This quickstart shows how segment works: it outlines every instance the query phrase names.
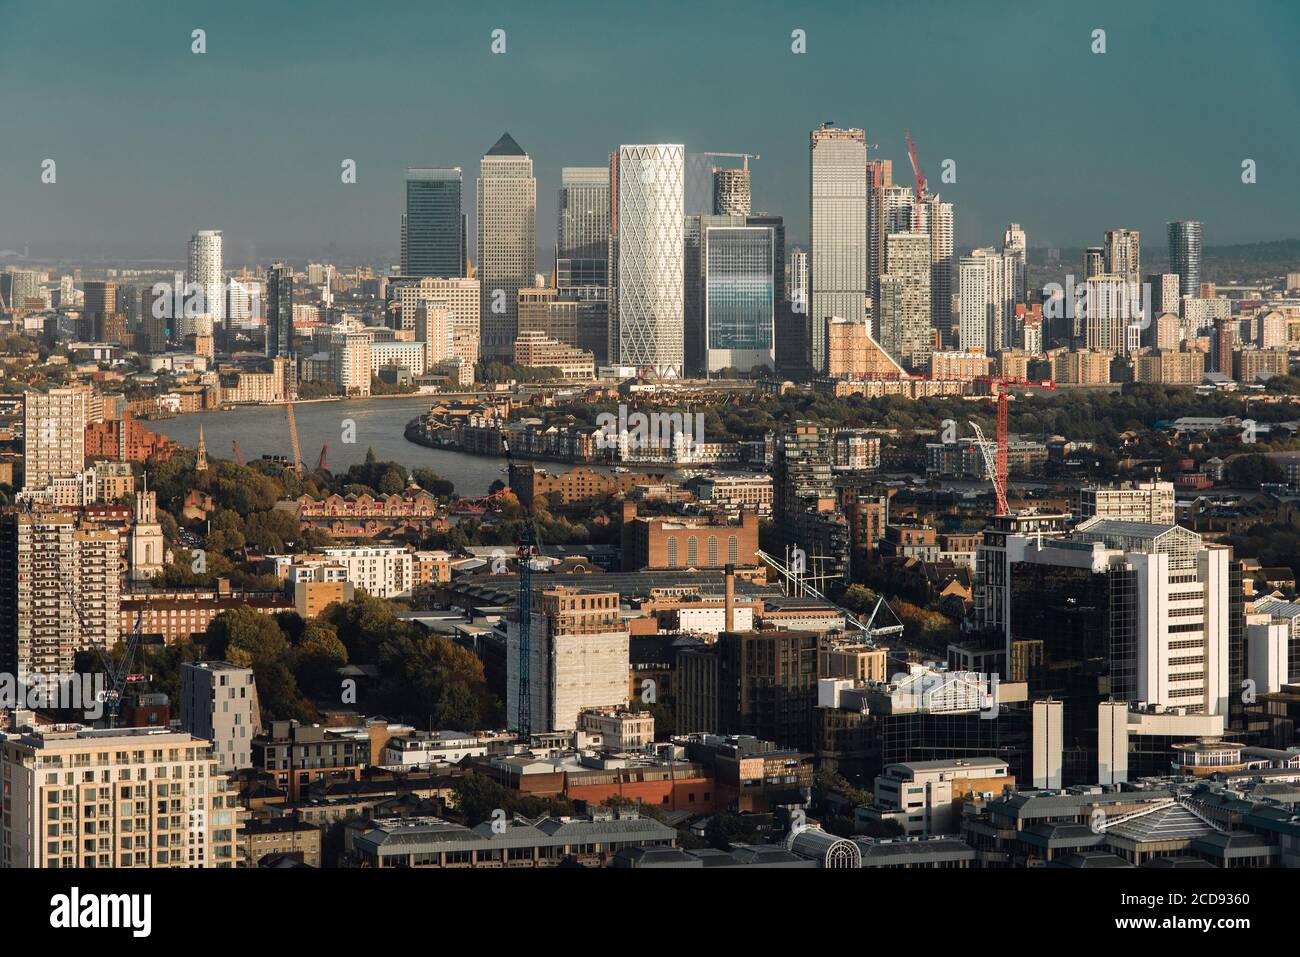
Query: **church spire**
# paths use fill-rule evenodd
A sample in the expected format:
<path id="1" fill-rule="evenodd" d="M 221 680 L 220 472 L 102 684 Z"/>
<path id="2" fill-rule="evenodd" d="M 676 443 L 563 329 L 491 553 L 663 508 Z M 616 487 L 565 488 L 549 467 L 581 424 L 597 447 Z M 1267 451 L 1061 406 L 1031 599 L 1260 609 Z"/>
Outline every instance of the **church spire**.
<path id="1" fill-rule="evenodd" d="M 206 471 L 207 467 L 206 446 L 202 424 L 199 428 L 198 444 L 196 452 L 195 471 L 198 472 Z"/>

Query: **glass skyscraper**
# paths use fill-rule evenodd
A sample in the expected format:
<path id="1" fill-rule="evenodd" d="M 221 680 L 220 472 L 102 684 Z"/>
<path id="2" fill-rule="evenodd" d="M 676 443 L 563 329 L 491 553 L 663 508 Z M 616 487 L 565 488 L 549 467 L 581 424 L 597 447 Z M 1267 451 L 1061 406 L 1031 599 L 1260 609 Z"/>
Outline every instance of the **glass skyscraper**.
<path id="1" fill-rule="evenodd" d="M 462 204 L 462 172 L 460 168 L 409 168 L 406 172 L 406 201 L 403 236 L 401 270 L 403 275 L 412 277 L 455 278 L 466 276 L 466 258 Z"/>
<path id="2" fill-rule="evenodd" d="M 579 346 L 592 352 L 598 362 L 606 362 L 608 350 L 608 274 L 610 203 L 610 169 L 606 167 L 563 167 L 558 201 L 556 248 L 556 285 L 559 299 L 578 301 Z"/>
<path id="3" fill-rule="evenodd" d="M 617 362 L 641 368 L 657 376 L 673 378 L 682 376 L 684 363 L 683 300 L 684 146 L 659 144 L 620 146 L 613 188 L 617 201 L 611 221 L 611 243 L 614 253 L 611 272 L 611 342 L 617 346 Z"/>
<path id="4" fill-rule="evenodd" d="M 863 129 L 836 129 L 827 125 L 812 132 L 810 138 L 810 241 L 809 246 L 811 293 L 808 315 L 811 366 L 820 373 L 826 369 L 825 319 L 833 315 L 859 322 L 864 316 L 867 287 L 867 149 Z"/>
<path id="5" fill-rule="evenodd" d="M 293 272 L 291 267 L 278 262 L 268 269 L 266 277 L 266 355 L 271 358 L 293 356 Z"/>
<path id="6" fill-rule="evenodd" d="M 1168 223 L 1168 239 L 1170 266 L 1170 271 L 1179 275 L 1179 298 L 1186 296 L 1198 297 L 1201 278 L 1202 224 L 1194 221 L 1178 221 Z"/>
<path id="7" fill-rule="evenodd" d="M 767 226 L 715 226 L 703 230 L 703 296 L 707 370 L 710 374 L 729 367 L 747 372 L 756 365 L 774 368 L 775 264 L 776 260 L 774 230 Z"/>
<path id="8" fill-rule="evenodd" d="M 482 158 L 477 188 L 477 276 L 480 281 L 480 354 L 485 359 L 512 360 L 518 327 L 518 294 L 520 289 L 533 287 L 536 277 L 536 183 L 531 159 L 508 133 L 504 133 Z"/>

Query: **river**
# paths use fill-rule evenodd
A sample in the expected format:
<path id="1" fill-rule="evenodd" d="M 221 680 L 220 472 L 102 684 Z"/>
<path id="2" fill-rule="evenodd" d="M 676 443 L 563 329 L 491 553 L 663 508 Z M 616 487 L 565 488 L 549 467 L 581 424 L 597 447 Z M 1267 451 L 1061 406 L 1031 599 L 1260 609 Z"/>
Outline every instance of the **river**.
<path id="1" fill-rule="evenodd" d="M 473 496 L 485 494 L 494 480 L 504 480 L 504 460 L 424 447 L 405 440 L 405 423 L 429 409 L 434 399 L 429 396 L 401 397 L 297 403 L 295 409 L 304 464 L 310 467 L 316 464 L 323 443 L 328 443 L 327 466 L 335 473 L 362 462 L 371 447 L 379 460 L 397 461 L 408 468 L 427 467 L 453 483 L 458 494 Z M 292 455 L 284 406 L 242 406 L 226 412 L 202 412 L 142 423 L 188 448 L 196 447 L 201 425 L 210 457 L 233 459 L 232 441 L 238 440 L 245 461 L 251 461 L 265 454 Z M 355 443 L 342 442 L 344 420 L 355 422 Z"/>

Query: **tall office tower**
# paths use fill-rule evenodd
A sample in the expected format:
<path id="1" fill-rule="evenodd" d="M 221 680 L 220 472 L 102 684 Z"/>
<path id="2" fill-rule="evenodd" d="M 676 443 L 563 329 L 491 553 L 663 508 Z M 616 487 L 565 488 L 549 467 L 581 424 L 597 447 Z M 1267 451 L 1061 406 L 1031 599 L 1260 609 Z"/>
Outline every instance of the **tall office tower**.
<path id="1" fill-rule="evenodd" d="M 880 307 L 877 311 L 878 341 L 894 360 L 914 371 L 924 368 L 933 349 L 931 310 L 930 238 L 928 234 L 907 232 L 888 235 L 886 243 L 886 272 L 881 278 L 882 291 Z M 889 296 L 885 295 L 885 278 L 892 280 Z"/>
<path id="2" fill-rule="evenodd" d="M 47 392 L 27 391 L 24 396 L 24 445 L 25 489 L 33 491 L 44 489 L 52 480 L 70 478 L 80 474 L 85 470 L 84 431 L 88 421 L 87 390 L 79 387 L 52 388 Z"/>
<path id="3" fill-rule="evenodd" d="M 1122 276 L 1099 275 L 1088 279 L 1083 287 L 1084 297 L 1080 306 L 1084 343 L 1087 349 L 1125 355 L 1139 347 L 1142 329 L 1143 307 L 1140 293 L 1135 295 L 1134 287 Z"/>
<path id="4" fill-rule="evenodd" d="M 0 768 L 8 785 L 0 796 L 0 812 L 13 826 L 4 828 L 0 856 L 5 868 L 95 869 L 132 868 L 236 868 L 243 820 L 235 787 L 221 775 L 208 741 L 160 728 L 93 729 L 80 726 L 53 726 L 10 737 L 0 743 Z M 47 771 L 53 767 L 88 770 Z M 131 800 L 118 800 L 129 791 Z"/>
<path id="5" fill-rule="evenodd" d="M 171 294 L 161 283 L 159 287 L 143 287 L 141 291 L 141 309 L 142 313 L 140 341 L 146 351 L 154 354 L 166 351 L 171 334 L 172 322 L 168 305 Z"/>
<path id="6" fill-rule="evenodd" d="M 704 281 L 706 270 L 704 258 L 704 235 L 709 228 L 717 226 L 743 227 L 745 218 L 738 216 L 688 215 L 684 221 L 683 262 L 683 329 L 685 366 L 688 374 L 702 376 L 707 373 L 707 349 L 705 331 L 705 292 Z"/>
<path id="7" fill-rule="evenodd" d="M 868 273 L 867 289 L 874 297 L 880 275 L 884 270 L 885 238 L 889 231 L 886 227 L 886 192 L 893 187 L 892 174 L 892 160 L 868 160 L 866 169 L 868 204 Z"/>
<path id="8" fill-rule="evenodd" d="M 531 615 L 528 680 L 532 713 L 529 725 L 534 733 L 575 730 L 580 711 L 599 707 L 626 706 L 628 699 L 628 664 L 629 632 L 619 613 L 619 593 L 559 586 L 538 591 Z M 522 663 L 518 620 L 503 621 L 507 634 L 507 728 L 520 728 L 519 697 Z"/>
<path id="9" fill-rule="evenodd" d="M 1145 281 L 1151 287 L 1152 308 L 1156 317 L 1166 313 L 1180 315 L 1180 278 L 1177 273 L 1164 273 L 1162 274 L 1148 274 Z"/>
<path id="10" fill-rule="evenodd" d="M 221 230 L 200 230 L 190 240 L 186 281 L 191 297 L 198 297 L 197 303 L 191 298 L 185 310 L 184 334 L 211 335 L 214 326 L 225 318 L 225 300 L 223 258 L 223 238 Z"/>
<path id="11" fill-rule="evenodd" d="M 260 727 L 260 708 L 252 669 L 221 661 L 198 661 L 181 664 L 180 721 L 181 730 L 212 743 L 212 756 L 218 763 L 219 772 L 224 774 L 252 767 L 251 742 Z"/>
<path id="12" fill-rule="evenodd" d="M 713 214 L 718 215 L 731 215 L 748 216 L 751 210 L 750 174 L 747 165 L 743 168 L 728 168 L 722 167 L 713 169 Z"/>
<path id="13" fill-rule="evenodd" d="M 1019 223 L 1012 223 L 1005 230 L 1001 247 L 1004 254 L 1011 254 L 1015 259 L 1016 274 L 1012 279 L 1016 304 L 1023 304 L 1027 302 L 1027 237 Z"/>
<path id="14" fill-rule="evenodd" d="M 465 276 L 467 251 L 463 244 L 462 169 L 456 168 L 407 168 L 405 176 L 405 212 L 403 216 L 403 240 L 401 270 L 402 276 L 446 278 Z"/>
<path id="15" fill-rule="evenodd" d="M 93 647 L 111 649 L 120 637 L 120 586 L 123 545 L 117 531 L 82 522 L 75 516 L 53 511 L 0 515 L 0 668 L 22 680 L 34 675 L 71 674 L 76 652 Z"/>
<path id="16" fill-rule="evenodd" d="M 579 329 L 578 346 L 592 353 L 599 364 L 608 359 L 609 267 L 609 231 L 611 206 L 610 169 L 570 167 L 562 170 L 557 222 L 555 282 L 559 298 L 578 302 Z"/>
<path id="17" fill-rule="evenodd" d="M 711 374 L 731 367 L 746 373 L 759 366 L 775 369 L 775 312 L 778 301 L 775 290 L 775 265 L 777 258 L 774 229 L 769 226 L 714 226 L 704 229 L 701 255 L 702 273 L 703 325 L 706 369 Z"/>
<path id="18" fill-rule="evenodd" d="M 390 301 L 397 304 L 399 328 L 426 343 L 427 361 L 434 363 L 447 359 L 461 359 L 473 365 L 479 360 L 480 308 L 481 304 L 480 285 L 477 279 L 464 278 L 396 280 L 388 285 L 387 294 Z M 446 312 L 445 343 L 428 340 L 419 320 L 420 309 L 425 304 L 444 308 Z"/>
<path id="19" fill-rule="evenodd" d="M 943 202 L 937 194 L 926 194 L 922 209 L 922 228 L 930 235 L 931 271 L 931 310 L 933 327 L 941 332 L 945 342 L 952 342 L 954 319 L 952 300 L 957 286 L 957 259 L 954 253 L 954 231 L 953 208 L 951 203 Z"/>
<path id="20" fill-rule="evenodd" d="M 558 202 L 556 258 L 595 260 L 605 261 L 608 254 L 610 203 L 610 170 L 602 167 L 564 167 L 562 171 Z"/>
<path id="21" fill-rule="evenodd" d="M 684 187 L 684 146 L 670 144 L 620 145 L 612 181 L 610 322 L 611 360 L 645 370 L 662 377 L 681 377 L 684 365 L 683 295 Z"/>
<path id="22" fill-rule="evenodd" d="M 284 263 L 276 263 L 267 270 L 266 280 L 265 329 L 265 354 L 269 357 L 293 357 L 293 269 Z"/>
<path id="23" fill-rule="evenodd" d="M 1089 247 L 1084 251 L 1083 264 L 1083 276 L 1085 280 L 1105 274 L 1105 251 L 1103 247 Z"/>
<path id="24" fill-rule="evenodd" d="M 1202 223 L 1195 221 L 1177 221 L 1168 223 L 1168 239 L 1170 270 L 1179 275 L 1179 297 L 1200 295 L 1202 247 Z"/>
<path id="25" fill-rule="evenodd" d="M 790 278 L 786 268 L 786 243 L 784 218 L 780 216 L 758 214 L 745 217 L 744 224 L 750 227 L 759 227 L 770 228 L 773 232 L 774 250 L 773 273 L 774 291 L 778 303 L 789 298 L 789 284 Z"/>
<path id="26" fill-rule="evenodd" d="M 1135 230 L 1119 229 L 1107 231 L 1104 239 L 1105 261 L 1105 269 L 1108 274 L 1123 277 L 1128 283 L 1137 284 L 1141 279 L 1140 233 Z"/>
<path id="27" fill-rule="evenodd" d="M 867 180 L 866 171 L 867 149 L 863 129 L 837 129 L 828 124 L 810 133 L 810 191 L 809 246 L 811 298 L 807 317 L 810 323 L 810 364 L 816 373 L 826 370 L 825 320 L 833 315 L 855 321 L 864 317 L 868 289 Z"/>
<path id="28" fill-rule="evenodd" d="M 796 247 L 791 250 L 790 257 L 790 267 L 788 275 L 789 291 L 788 300 L 792 302 L 802 302 L 806 308 L 808 293 L 808 272 L 809 268 L 807 251 L 800 247 Z"/>
<path id="29" fill-rule="evenodd" d="M 511 361 L 517 332 L 517 303 L 519 290 L 536 284 L 536 185 L 532 161 L 507 132 L 482 157 L 477 188 L 477 277 L 480 283 L 480 353 L 484 359 Z"/>
<path id="30" fill-rule="evenodd" d="M 166 553 L 164 536 L 157 518 L 156 492 L 147 490 L 147 472 L 144 480 L 145 488 L 136 492 L 136 502 L 134 518 L 129 535 L 128 548 L 130 580 L 135 581 L 145 581 L 162 573 L 165 567 Z"/>

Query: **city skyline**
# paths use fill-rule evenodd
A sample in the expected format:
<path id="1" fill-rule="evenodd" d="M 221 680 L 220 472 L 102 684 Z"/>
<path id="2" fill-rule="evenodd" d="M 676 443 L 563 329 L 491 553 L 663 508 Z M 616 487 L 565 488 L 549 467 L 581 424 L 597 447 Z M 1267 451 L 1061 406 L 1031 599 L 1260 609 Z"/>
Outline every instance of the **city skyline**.
<path id="1" fill-rule="evenodd" d="M 1287 4 L 1261 3 L 1210 33 L 1181 30 L 1172 44 L 1146 42 L 1172 26 L 1163 4 L 1131 10 L 1112 3 L 1078 14 L 1014 3 L 999 17 L 982 10 L 931 9 L 925 65 L 899 84 L 892 51 L 912 37 L 904 14 L 834 5 L 818 11 L 779 11 L 763 5 L 727 16 L 692 10 L 687 30 L 666 37 L 660 22 L 638 31 L 639 15 L 585 6 L 551 16 L 519 5 L 482 15 L 439 12 L 436 67 L 423 70 L 424 56 L 403 57 L 435 14 L 416 5 L 393 5 L 387 14 L 408 24 L 368 50 L 357 46 L 343 19 L 266 11 L 266 36 L 292 26 L 298 39 L 274 100 L 265 97 L 265 38 L 234 24 L 240 13 L 190 13 L 162 8 L 140 25 L 89 5 L 79 8 L 84 29 L 58 34 L 67 55 L 58 74 L 12 104 L 10 126 L 27 132 L 0 145 L 0 192 L 7 198 L 0 248 L 47 258 L 182 258 L 179 246 L 199 224 L 224 231 L 227 264 L 331 254 L 346 261 L 398 262 L 405 168 L 458 166 L 468 172 L 505 129 L 527 145 L 537 167 L 539 236 L 553 235 L 561 168 L 604 165 L 610 152 L 627 143 L 684 143 L 688 154 L 718 150 L 762 153 L 751 166 L 752 209 L 785 217 L 790 244 L 807 243 L 807 135 L 825 120 L 866 130 L 870 158 L 892 159 L 898 184 L 909 180 L 903 129 L 911 128 L 932 187 L 955 205 L 958 249 L 993 245 L 1007 222 L 1021 222 L 1032 247 L 1092 246 L 1104 230 L 1123 225 L 1159 242 L 1170 220 L 1205 221 L 1215 244 L 1290 238 L 1287 166 L 1298 135 L 1281 120 L 1298 95 L 1286 82 L 1286 56 L 1300 26 L 1300 13 Z M 0 75 L 11 88 L 30 72 L 57 24 L 33 8 L 10 4 Z M 972 77 L 999 87 L 1018 83 L 1018 109 L 989 113 L 960 103 Z M 428 102 L 431 84 L 484 75 L 480 92 Z M 173 117 L 201 113 L 231 136 L 190 138 Z M 580 120 L 555 109 L 556 98 L 581 87 L 587 107 Z M 1259 182 L 1241 183 L 1241 162 L 1255 160 Z M 42 161 L 56 160 L 57 181 L 41 183 Z M 1106 53 L 1091 52 L 1093 30 L 1106 29 Z M 720 61 L 708 53 L 725 29 L 728 53 Z M 191 53 L 192 30 L 204 29 L 206 53 Z M 608 37 L 635 37 L 616 54 L 604 49 Z M 356 183 L 341 182 L 341 163 L 356 161 Z M 805 31 L 807 53 L 792 53 L 794 30 Z M 491 53 L 494 29 L 504 29 L 505 53 Z M 945 160 L 955 160 L 956 182 L 941 180 Z M 1185 65 L 1213 59 L 1215 71 L 1188 70 Z M 94 157 L 77 147 L 88 136 L 98 143 Z M 345 51 L 353 67 L 343 74 L 334 65 Z M 550 263 L 551 245 L 543 239 L 538 262 Z M 112 48 L 112 69 L 98 51 Z"/>

